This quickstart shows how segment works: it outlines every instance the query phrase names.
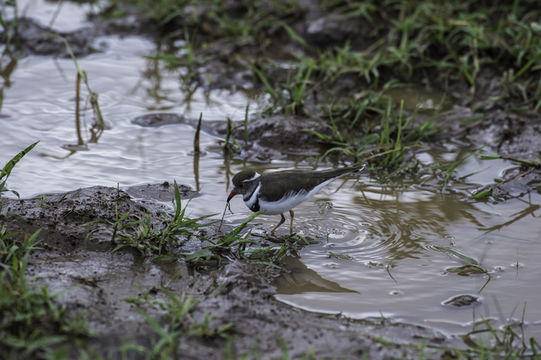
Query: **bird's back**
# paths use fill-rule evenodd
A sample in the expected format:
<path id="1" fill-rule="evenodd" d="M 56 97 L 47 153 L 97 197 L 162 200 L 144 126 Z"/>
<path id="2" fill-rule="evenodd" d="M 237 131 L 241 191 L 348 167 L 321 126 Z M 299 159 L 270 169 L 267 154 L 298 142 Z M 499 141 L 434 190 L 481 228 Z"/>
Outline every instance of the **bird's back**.
<path id="1" fill-rule="evenodd" d="M 262 186 L 261 198 L 267 201 L 279 201 L 286 193 L 297 193 L 305 191 L 309 192 L 321 185 L 325 185 L 335 179 L 348 173 L 361 169 L 361 166 L 356 166 L 330 170 L 316 171 L 294 170 L 271 173 L 264 174 L 261 178 Z"/>

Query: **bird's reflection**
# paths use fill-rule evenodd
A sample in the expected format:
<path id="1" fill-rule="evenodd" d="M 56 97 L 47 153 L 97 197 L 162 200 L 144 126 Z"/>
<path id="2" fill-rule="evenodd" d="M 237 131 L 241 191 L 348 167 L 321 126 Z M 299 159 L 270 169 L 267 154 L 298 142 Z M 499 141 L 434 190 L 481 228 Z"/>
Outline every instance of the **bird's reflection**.
<path id="1" fill-rule="evenodd" d="M 275 284 L 277 287 L 277 293 L 282 294 L 295 294 L 311 292 L 358 293 L 358 292 L 350 289 L 344 288 L 335 282 L 324 279 L 316 272 L 310 269 L 296 257 L 287 257 L 284 261 L 283 265 L 286 270 L 277 280 Z"/>

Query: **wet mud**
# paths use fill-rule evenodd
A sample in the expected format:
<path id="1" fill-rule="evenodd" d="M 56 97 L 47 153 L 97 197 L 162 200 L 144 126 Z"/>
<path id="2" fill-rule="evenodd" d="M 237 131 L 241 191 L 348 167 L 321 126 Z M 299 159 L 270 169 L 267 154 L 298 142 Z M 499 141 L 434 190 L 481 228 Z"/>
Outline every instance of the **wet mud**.
<path id="1" fill-rule="evenodd" d="M 30 275 L 39 275 L 37 281 L 48 285 L 51 292 L 70 288 L 60 300 L 72 309 L 87 311 L 90 326 L 97 334 L 88 341 L 105 353 L 130 338 L 147 345 L 156 339 L 148 322 L 133 303 L 125 300 L 147 292 L 155 301 L 165 301 L 166 296 L 158 287 L 165 286 L 177 294 L 186 293 L 200 301 L 192 316 L 200 320 L 211 314 L 210 328 L 217 330 L 232 323 L 233 353 L 238 356 L 256 351 L 270 358 L 283 356 L 279 343 L 283 340 L 292 358 L 313 351 L 318 357 L 373 358 L 419 358 L 419 343 L 428 344 L 424 356 L 438 358 L 443 355 L 438 346 L 457 345 L 454 340 L 427 328 L 380 319 L 358 321 L 335 315 L 315 314 L 291 307 L 274 299 L 276 288 L 302 264 L 290 258 L 286 275 L 276 268 L 239 261 L 232 261 L 204 269 L 193 269 L 185 260 L 183 254 L 201 250 L 203 243 L 190 239 L 175 255 L 173 261 L 158 264 L 132 250 L 111 251 L 117 246 L 111 240 L 111 226 L 105 226 L 104 222 L 112 223 L 116 220 L 115 203 L 120 214 L 129 213 L 129 219 L 138 219 L 149 213 L 157 220 L 160 212 L 172 212 L 168 204 L 174 196 L 171 182 L 133 187 L 122 190 L 105 187 L 92 187 L 59 194 L 48 194 L 25 200 L 3 199 L 0 225 L 8 226 L 9 231 L 28 235 L 41 228 L 41 250 L 34 252 L 29 265 Z M 451 138 L 507 156 L 539 163 L 541 155 L 541 121 L 539 113 L 519 113 L 500 101 L 487 101 L 483 108 L 471 109 L 471 94 L 462 84 L 437 89 L 451 97 L 455 107 L 440 118 L 441 131 L 436 140 Z M 242 146 L 231 154 L 234 158 L 262 162 L 294 156 L 319 156 L 327 149 L 310 130 L 331 134 L 325 121 L 307 117 L 275 115 L 251 118 L 245 129 L 243 119 L 233 119 L 232 137 Z M 97 51 L 92 45 L 98 36 L 110 34 L 143 34 L 155 37 L 180 24 L 155 24 L 129 8 L 123 9 L 131 14 L 122 19 L 108 19 L 98 16 L 89 19 L 94 26 L 69 33 L 60 33 L 37 24 L 32 19 L 20 19 L 21 53 L 61 57 L 70 56 L 61 38 L 66 38 L 75 56 L 84 56 Z M 305 12 L 292 28 L 317 50 L 352 39 L 351 48 L 363 48 L 376 41 L 362 34 L 368 30 L 335 14 L 318 14 L 306 1 Z M 253 84 L 250 66 L 237 58 L 221 55 L 198 69 L 195 82 L 207 89 L 257 88 L 260 84 Z M 518 163 L 503 174 L 504 183 L 494 184 L 492 189 L 499 198 L 519 197 L 531 191 L 539 191 L 541 184 L 540 167 L 524 167 Z M 181 354 L 185 358 L 221 358 L 228 339 L 218 336 L 187 336 L 183 338 Z M 171 113 L 152 113 L 133 118 L 131 122 L 145 128 L 180 123 L 196 126 L 198 120 Z M 262 56 L 256 43 L 236 44 L 216 42 L 208 52 L 230 54 L 234 51 L 253 59 Z M 488 99 L 499 92 L 499 84 L 490 73 L 480 73 L 475 97 Z M 276 28 L 273 35 L 280 48 L 275 57 L 284 57 L 295 44 L 283 29 Z M 203 121 L 202 131 L 226 140 L 228 129 L 224 121 Z M 364 88 L 364 79 L 352 77 L 343 80 L 337 92 Z M 449 300 L 448 306 L 475 306 L 479 299 L 465 294 L 462 298 Z M 324 291 L 348 291 L 332 283 L 321 281 L 318 285 Z M 180 189 L 183 199 L 193 198 L 195 191 L 182 185 Z M 205 230 L 209 238 L 221 236 L 215 226 Z M 318 99 L 314 96 L 305 107 L 317 110 Z M 154 308 L 148 308 L 149 313 L 159 317 L 165 314 Z M 228 6 L 230 11 L 235 11 L 233 0 Z M 200 36 L 212 38 L 211 31 Z M 420 83 L 430 83 L 430 79 L 422 79 Z M 204 14 L 205 8 L 193 9 Z"/>
<path id="2" fill-rule="evenodd" d="M 164 287 L 176 294 L 186 294 L 200 301 L 191 315 L 198 322 L 210 315 L 210 329 L 231 328 L 229 340 L 216 335 L 182 337 L 179 354 L 183 358 L 198 358 L 221 359 L 227 342 L 232 340 L 234 356 L 257 353 L 269 358 L 283 356 L 280 344 L 285 344 L 290 355 L 294 357 L 314 351 L 320 357 L 346 357 L 391 358 L 418 357 L 416 344 L 441 345 L 453 340 L 426 328 L 393 322 L 384 319 L 356 321 L 337 315 L 316 314 L 293 308 L 274 299 L 275 283 L 281 273 L 278 268 L 239 261 L 229 261 L 200 272 L 188 264 L 180 253 L 174 254 L 173 260 L 161 262 L 133 251 L 124 249 L 112 252 L 115 247 L 111 240 L 111 226 L 91 222 L 98 220 L 115 221 L 115 203 L 119 213 L 128 212 L 134 218 L 161 211 L 172 211 L 164 201 L 172 187 L 167 183 L 133 187 L 125 190 L 103 187 L 86 188 L 59 194 L 47 194 L 28 200 L 2 199 L 3 211 L 0 217 L 0 226 L 7 225 L 10 232 L 18 232 L 21 236 L 42 228 L 39 250 L 34 251 L 29 263 L 29 274 L 35 284 L 47 284 L 50 292 L 64 291 L 58 300 L 74 312 L 83 311 L 93 335 L 87 342 L 101 354 L 110 354 L 128 339 L 150 346 L 158 340 L 149 323 L 131 299 L 143 294 L 155 302 L 165 301 Z M 201 248 L 201 241 L 186 244 L 180 251 L 192 252 Z M 345 290 L 328 281 L 324 281 L 320 285 L 326 291 L 341 291 Z M 165 313 L 158 308 L 148 307 L 146 313 L 159 319 Z M 293 258 L 287 258 L 288 266 L 292 269 L 304 265 Z M 181 187 L 182 197 L 189 197 L 193 193 L 188 187 Z M 379 337 L 387 339 L 391 342 L 383 346 Z M 430 349 L 429 354 L 438 355 L 440 350 Z M 208 230 L 210 236 L 218 231 L 215 227 Z"/>

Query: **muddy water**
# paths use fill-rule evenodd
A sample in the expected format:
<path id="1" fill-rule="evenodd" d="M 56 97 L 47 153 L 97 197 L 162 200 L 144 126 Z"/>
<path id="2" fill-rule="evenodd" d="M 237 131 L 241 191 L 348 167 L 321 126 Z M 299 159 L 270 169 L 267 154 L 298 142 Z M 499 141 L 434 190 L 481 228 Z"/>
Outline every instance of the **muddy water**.
<path id="1" fill-rule="evenodd" d="M 86 22 L 87 14 L 98 8 L 89 4 L 78 4 L 75 2 L 68 2 L 64 1 L 58 2 L 50 2 L 46 0 L 18 0 L 17 5 L 19 9 L 19 17 L 26 17 L 34 19 L 43 26 L 47 26 L 53 29 L 65 32 L 76 30 L 85 25 L 90 25 Z"/>
<path id="2" fill-rule="evenodd" d="M 226 115 L 236 118 L 243 116 L 246 104 L 250 101 L 242 94 L 219 93 L 207 95 L 197 91 L 187 103 L 185 95 L 179 90 L 177 75 L 152 71 L 156 64 L 141 57 L 153 52 L 153 44 L 139 38 L 116 38 L 98 39 L 98 45 L 107 50 L 103 53 L 92 55 L 79 60 L 79 66 L 87 72 L 93 92 L 99 93 L 99 102 L 108 128 L 96 142 L 92 143 L 90 129 L 94 119 L 88 99 L 82 101 L 82 138 L 87 145 L 79 147 L 75 121 L 75 68 L 72 60 L 37 57 L 30 57 L 20 60 L 11 79 L 12 85 L 4 90 L 4 101 L 2 109 L 1 156 L 4 161 L 34 141 L 40 140 L 40 145 L 20 163 L 10 179 L 10 184 L 16 184 L 21 195 L 29 196 L 44 192 L 61 191 L 98 184 L 115 186 L 176 179 L 183 184 L 193 179 L 192 159 L 194 128 L 182 124 L 157 128 L 144 128 L 130 123 L 136 116 L 164 110 L 196 119 L 202 111 L 206 120 L 225 120 Z M 212 159 L 211 169 L 224 162 L 221 155 L 203 152 L 201 162 Z M 203 150 L 217 142 L 213 137 L 203 135 L 200 142 Z"/>
<path id="3" fill-rule="evenodd" d="M 288 276 L 279 284 L 277 297 L 286 303 L 309 310 L 343 314 L 357 318 L 382 316 L 432 326 L 449 333 L 463 333 L 472 329 L 472 321 L 484 318 L 494 319 L 495 325 L 513 315 L 514 319 L 521 319 L 522 306 L 526 305 L 527 333 L 540 339 L 541 335 L 541 291 L 537 285 L 539 274 L 538 261 L 541 251 L 539 240 L 541 225 L 538 218 L 541 196 L 535 195 L 528 199 L 515 200 L 496 205 L 467 201 L 458 196 L 441 194 L 425 190 L 416 183 L 406 184 L 400 189 L 385 188 L 367 178 L 360 184 L 352 179 L 337 193 L 333 193 L 333 187 L 318 197 L 322 201 L 332 201 L 333 208 L 324 215 L 318 214 L 315 207 L 303 210 L 319 232 L 329 234 L 327 239 L 302 251 L 301 259 L 308 269 L 296 268 L 297 272 Z M 451 269 L 466 264 L 458 258 L 437 250 L 437 247 L 448 247 L 478 261 L 488 270 L 492 278 L 485 287 L 488 277 L 484 274 L 458 274 Z M 461 295 L 479 296 L 479 304 L 457 308 L 443 304 L 446 300 Z M 496 171 L 506 164 L 494 164 L 492 168 L 484 170 L 485 175 Z M 483 167 L 476 161 L 472 161 L 467 167 Z M 327 284 L 327 289 L 321 288 L 322 278 Z M 309 221 L 300 226 L 309 229 Z"/>
<path id="4" fill-rule="evenodd" d="M 351 177 L 336 182 L 296 210 L 295 230 L 319 241 L 301 252 L 300 263 L 292 259 L 288 266 L 295 271 L 280 279 L 276 297 L 283 302 L 312 311 L 342 313 L 355 318 L 382 316 L 435 327 L 449 333 L 464 333 L 472 329 L 472 321 L 488 317 L 498 325 L 508 317 L 521 318 L 522 306 L 526 304 L 526 332 L 541 340 L 541 292 L 538 286 L 541 224 L 539 220 L 541 196 L 537 194 L 497 205 L 469 200 L 463 194 L 490 182 L 511 164 L 501 161 L 481 162 L 473 157 L 458 169 L 459 175 L 474 174 L 458 187 L 459 193 L 443 195 L 429 178 L 393 186 L 383 185 L 368 177 Z M 202 111 L 206 120 L 243 119 L 246 104 L 257 110 L 256 101 L 242 93 L 216 92 L 209 94 L 197 91 L 190 98 L 179 89 L 178 75 L 164 70 L 154 62 L 141 56 L 156 53 L 155 44 L 138 37 L 108 37 L 97 40 L 95 46 L 104 51 L 78 60 L 79 64 L 88 74 L 93 91 L 97 92 L 108 127 L 97 141 L 83 147 L 77 146 L 74 112 L 75 68 L 71 60 L 32 56 L 19 61 L 8 86 L 4 85 L 4 99 L 1 111 L 0 160 L 2 164 L 23 147 L 39 139 L 42 143 L 16 167 L 8 185 L 24 197 L 94 185 L 124 186 L 174 180 L 200 189 L 200 195 L 191 202 L 189 212 L 193 216 L 222 212 L 231 174 L 249 166 L 262 170 L 308 168 L 307 161 L 282 160 L 263 165 L 224 160 L 217 138 L 204 133 L 201 138 L 202 155 L 195 175 L 192 148 L 194 130 L 190 125 L 178 124 L 145 129 L 130 122 L 137 116 L 157 111 L 181 114 L 188 118 L 197 118 Z M 450 248 L 478 261 L 490 272 L 492 278 L 488 283 L 486 274 L 459 275 L 451 270 L 465 263 L 455 256 L 439 251 L 437 247 Z M 429 164 L 435 158 L 451 158 L 461 149 L 450 145 L 447 149 L 419 154 L 419 160 Z M 231 224 L 238 224 L 250 214 L 239 197 L 232 202 L 233 213 L 226 218 Z M 456 308 L 442 303 L 457 295 L 479 296 L 479 304 Z M 276 216 L 262 216 L 254 222 L 254 231 L 262 233 L 278 221 Z M 92 114 L 87 102 L 83 119 L 83 139 L 88 140 Z M 423 105 L 438 102 L 422 94 Z"/>

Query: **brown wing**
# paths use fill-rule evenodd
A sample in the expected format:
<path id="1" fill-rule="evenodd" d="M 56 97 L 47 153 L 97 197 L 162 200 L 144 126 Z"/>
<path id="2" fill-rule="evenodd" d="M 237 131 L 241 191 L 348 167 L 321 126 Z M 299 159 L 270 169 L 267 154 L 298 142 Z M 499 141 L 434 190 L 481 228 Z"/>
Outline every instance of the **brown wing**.
<path id="1" fill-rule="evenodd" d="M 332 179 L 353 171 L 358 170 L 356 166 L 332 170 L 316 171 L 308 171 L 296 170 L 271 173 L 264 174 L 261 179 L 262 185 L 260 197 L 265 200 L 270 201 L 276 201 L 281 199 L 286 193 L 291 192 L 309 191 L 326 180 Z"/>

